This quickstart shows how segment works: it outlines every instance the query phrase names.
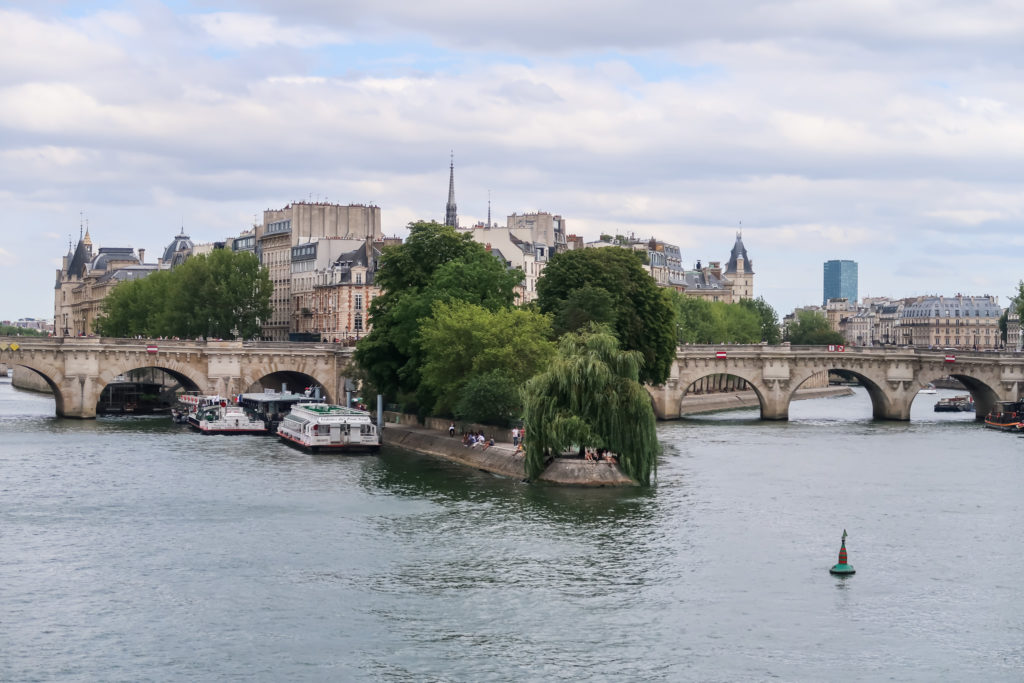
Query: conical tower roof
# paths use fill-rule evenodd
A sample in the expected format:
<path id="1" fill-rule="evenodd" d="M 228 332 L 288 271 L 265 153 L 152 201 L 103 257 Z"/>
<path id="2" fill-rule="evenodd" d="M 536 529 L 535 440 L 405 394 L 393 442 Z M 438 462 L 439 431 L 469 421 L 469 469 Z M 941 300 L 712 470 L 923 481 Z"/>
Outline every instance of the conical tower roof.
<path id="1" fill-rule="evenodd" d="M 738 231 L 736 236 L 736 240 L 731 252 L 730 258 L 725 271 L 726 274 L 735 274 L 737 271 L 737 262 L 738 258 L 744 259 L 744 274 L 753 274 L 752 263 L 748 256 L 744 245 L 742 241 L 742 233 Z"/>

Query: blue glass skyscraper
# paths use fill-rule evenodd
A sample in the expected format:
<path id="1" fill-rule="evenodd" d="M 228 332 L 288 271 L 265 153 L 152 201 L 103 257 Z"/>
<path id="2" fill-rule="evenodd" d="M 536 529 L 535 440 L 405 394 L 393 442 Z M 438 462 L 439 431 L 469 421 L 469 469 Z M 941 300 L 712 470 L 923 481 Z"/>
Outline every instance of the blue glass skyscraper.
<path id="1" fill-rule="evenodd" d="M 838 298 L 846 298 L 852 303 L 856 303 L 858 299 L 858 264 L 851 260 L 832 260 L 824 262 L 823 294 L 823 306 L 827 304 L 829 299 Z"/>

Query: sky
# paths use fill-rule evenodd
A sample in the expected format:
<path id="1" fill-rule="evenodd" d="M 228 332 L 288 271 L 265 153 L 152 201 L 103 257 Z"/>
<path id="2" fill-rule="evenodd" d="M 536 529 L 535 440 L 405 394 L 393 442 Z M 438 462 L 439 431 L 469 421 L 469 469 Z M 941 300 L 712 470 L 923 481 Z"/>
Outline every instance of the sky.
<path id="1" fill-rule="evenodd" d="M 859 296 L 996 294 L 1004 306 L 1021 278 L 1024 147 L 1024 4 L 1010 0 L 723 0 L 718 3 L 639 0 L 525 0 L 501 4 L 445 0 L 162 0 L 0 0 L 0 292 L 0 319 L 52 318 L 55 271 L 86 220 L 94 245 L 145 248 L 151 262 L 181 229 L 197 243 L 221 240 L 251 227 L 264 211 L 302 200 L 379 205 L 385 234 L 405 236 L 409 221 L 445 218 L 450 155 L 454 153 L 456 201 L 463 226 L 491 216 L 501 224 L 511 212 L 545 211 L 565 217 L 568 231 L 591 240 L 603 233 L 655 237 L 681 246 L 684 265 L 727 259 L 739 229 L 755 272 L 755 291 L 783 315 L 798 306 L 821 303 L 824 260 L 849 258 L 859 263 Z"/>

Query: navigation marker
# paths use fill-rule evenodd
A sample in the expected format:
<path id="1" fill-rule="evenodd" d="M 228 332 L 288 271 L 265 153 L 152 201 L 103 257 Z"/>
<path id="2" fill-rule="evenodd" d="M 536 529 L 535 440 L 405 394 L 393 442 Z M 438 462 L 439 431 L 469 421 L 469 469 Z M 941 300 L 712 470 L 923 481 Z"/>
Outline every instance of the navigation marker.
<path id="1" fill-rule="evenodd" d="M 844 529 L 842 537 L 842 543 L 838 557 L 838 563 L 830 569 L 830 573 L 837 575 L 853 575 L 855 572 L 853 566 L 847 563 L 847 551 L 845 545 L 847 534 L 846 530 Z"/>

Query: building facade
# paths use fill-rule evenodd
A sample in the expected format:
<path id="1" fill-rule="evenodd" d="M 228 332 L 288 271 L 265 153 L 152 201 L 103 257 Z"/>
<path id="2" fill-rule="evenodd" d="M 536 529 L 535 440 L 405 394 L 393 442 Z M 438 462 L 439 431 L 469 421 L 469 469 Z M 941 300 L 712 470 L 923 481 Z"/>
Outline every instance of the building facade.
<path id="1" fill-rule="evenodd" d="M 287 341 L 290 333 L 296 331 L 293 326 L 295 305 L 292 290 L 292 261 L 293 247 L 312 244 L 324 239 L 369 240 L 373 242 L 382 240 L 380 207 L 370 205 L 342 205 L 326 203 L 297 202 L 278 210 L 265 210 L 262 224 L 254 228 L 253 242 L 261 263 L 266 267 L 274 289 L 271 300 L 272 315 L 262 326 L 263 337 L 275 341 Z"/>
<path id="2" fill-rule="evenodd" d="M 899 321 L 901 343 L 912 346 L 982 350 L 999 348 L 1002 343 L 999 323 L 1003 310 L 994 296 L 968 296 L 959 294 L 953 297 L 932 296 L 920 298 L 904 306 Z"/>
<path id="3" fill-rule="evenodd" d="M 858 302 L 858 266 L 856 262 L 851 260 L 831 260 L 824 263 L 823 272 L 823 307 L 830 299 L 845 298 L 851 302 Z"/>
<path id="4" fill-rule="evenodd" d="M 164 266 L 143 263 L 145 252 L 141 248 L 137 255 L 131 247 L 106 247 L 95 250 L 87 229 L 74 250 L 63 257 L 62 266 L 56 273 L 54 308 L 54 335 L 62 337 L 94 335 L 94 322 L 102 311 L 102 301 L 119 282 L 144 278 Z"/>

